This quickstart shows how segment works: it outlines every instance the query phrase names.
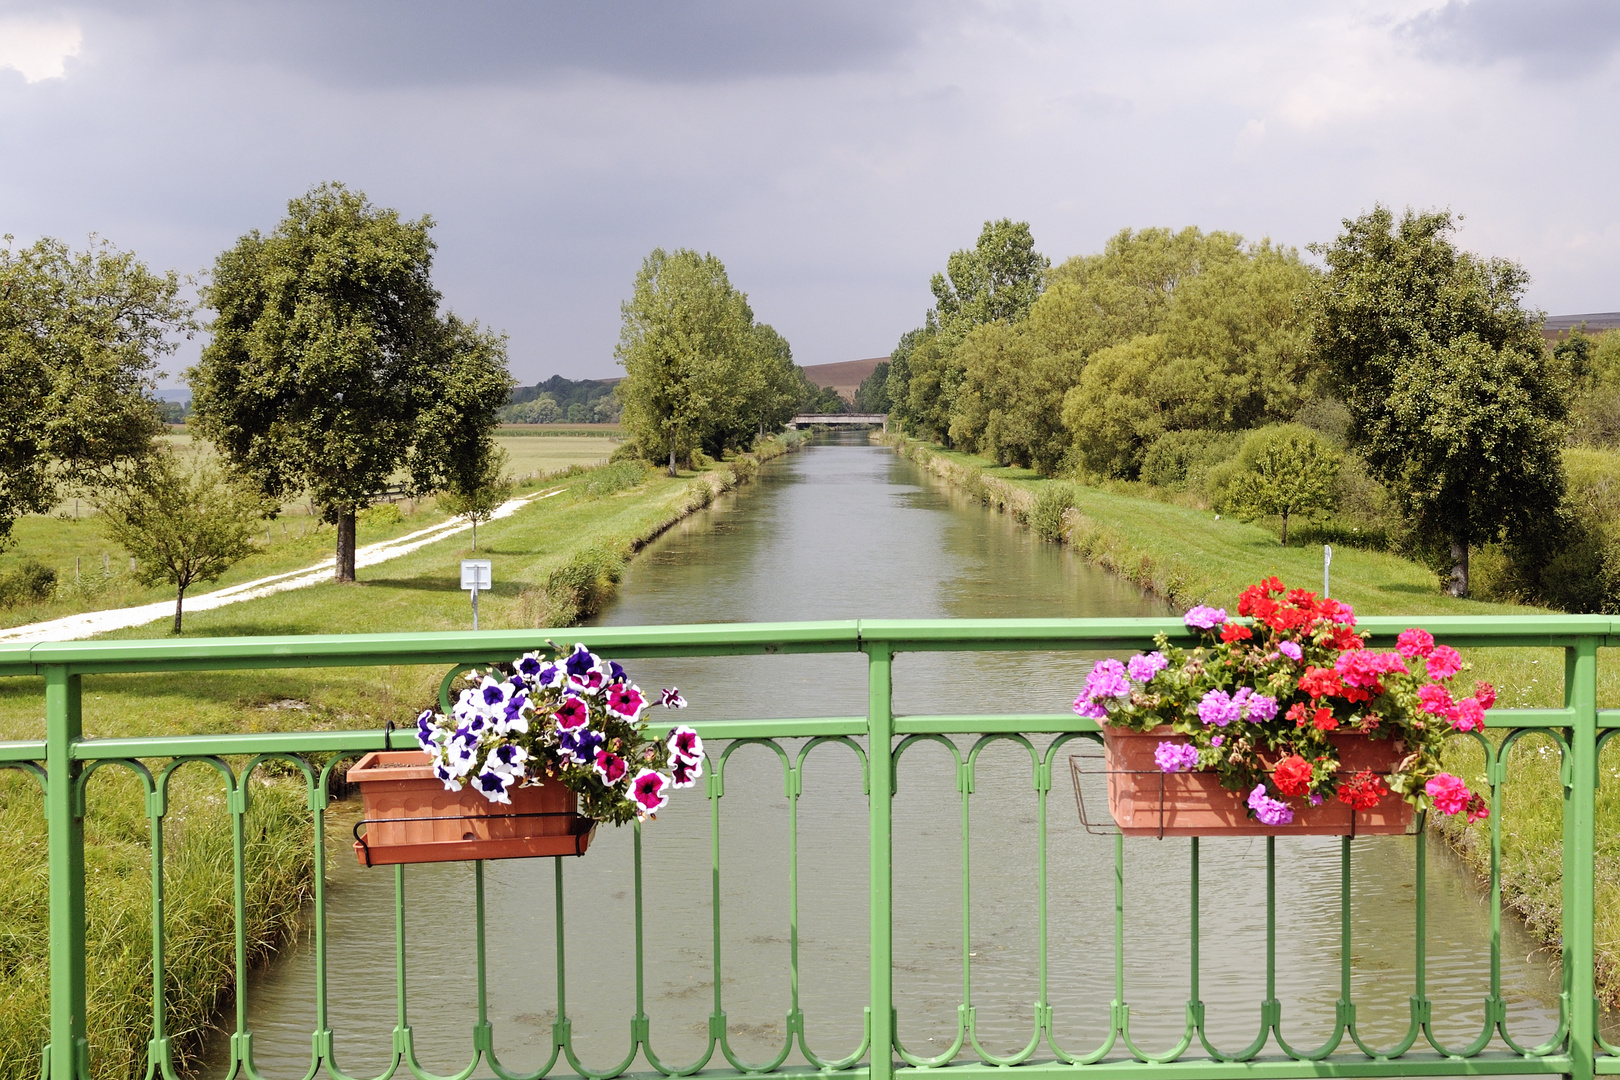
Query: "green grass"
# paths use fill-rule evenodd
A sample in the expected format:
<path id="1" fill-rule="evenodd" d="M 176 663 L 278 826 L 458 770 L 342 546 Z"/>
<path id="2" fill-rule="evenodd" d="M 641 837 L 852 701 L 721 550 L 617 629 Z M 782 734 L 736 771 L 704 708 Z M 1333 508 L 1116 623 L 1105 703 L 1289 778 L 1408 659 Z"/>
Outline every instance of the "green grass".
<path id="1" fill-rule="evenodd" d="M 745 458 L 674 478 L 625 466 L 579 471 L 552 482 L 564 492 L 479 529 L 478 555 L 493 562 L 495 589 L 480 598 L 482 627 L 564 625 L 608 596 L 625 559 L 654 535 L 752 473 L 757 459 Z M 434 699 L 441 668 L 393 668 L 86 676 L 83 697 L 84 729 L 89 736 L 373 728 L 406 721 Z M 87 835 L 92 1074 L 99 1080 L 142 1076 L 150 1027 L 150 860 L 140 783 L 124 769 L 106 768 L 89 785 Z M 180 1060 L 193 1054 L 233 985 L 230 836 L 218 775 L 200 764 L 177 773 L 165 829 L 170 1028 Z M 459 589 L 458 560 L 470 554 L 466 533 L 390 562 L 361 570 L 357 585 L 324 584 L 187 616 L 185 636 L 434 630 L 470 627 L 469 597 Z M 39 789 L 30 776 L 0 771 L 0 848 L 9 870 L 0 877 L 0 1079 L 37 1075 L 48 1005 L 45 834 Z M 311 884 L 311 835 L 301 776 L 274 767 L 254 782 L 248 853 L 250 948 L 262 960 L 288 938 Z M 43 687 L 39 678 L 0 679 L 0 740 L 43 737 Z M 122 638 L 167 636 L 166 622 L 113 634 Z M 766 458 L 787 449 L 777 441 L 761 449 Z M 332 856 L 345 857 L 336 836 Z"/>
<path id="2" fill-rule="evenodd" d="M 1205 510 L 1041 477 L 1035 472 L 901 438 L 882 435 L 880 440 L 993 508 L 1027 520 L 1042 490 L 1062 485 L 1074 488 L 1062 539 L 1084 557 L 1186 608 L 1202 602 L 1233 609 L 1242 588 L 1274 574 L 1293 587 L 1322 588 L 1322 549 L 1280 546 L 1274 532 Z M 1562 803 L 1557 756 L 1548 737 L 1537 735 L 1521 740 L 1511 752 L 1503 815 L 1502 880 L 1506 902 L 1551 949 L 1559 942 Z M 1540 613 L 1543 609 L 1454 598 L 1441 593 L 1436 575 L 1430 569 L 1388 553 L 1339 548 L 1333 551 L 1331 593 L 1365 615 L 1492 615 Z M 1620 746 L 1606 749 L 1598 798 L 1597 927 L 1599 981 L 1608 1003 L 1620 1003 L 1620 756 Z M 1499 687 L 1499 707 L 1556 707 L 1563 703 L 1563 651 L 1555 649 L 1471 650 L 1472 674 Z M 1488 870 L 1488 835 L 1483 824 L 1473 827 L 1447 827 L 1444 833 L 1480 874 Z M 1600 707 L 1620 707 L 1620 657 L 1615 650 L 1600 650 Z M 1478 789 L 1485 787 L 1482 753 L 1455 739 L 1451 767 Z"/>

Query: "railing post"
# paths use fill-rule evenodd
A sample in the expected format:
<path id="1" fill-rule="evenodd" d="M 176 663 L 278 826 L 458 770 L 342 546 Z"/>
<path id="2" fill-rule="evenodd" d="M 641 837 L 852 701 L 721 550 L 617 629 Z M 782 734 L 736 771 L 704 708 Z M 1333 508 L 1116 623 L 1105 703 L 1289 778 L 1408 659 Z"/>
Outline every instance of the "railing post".
<path id="1" fill-rule="evenodd" d="M 870 820 L 869 839 L 870 861 L 870 1080 L 891 1080 L 893 1064 L 892 939 L 892 843 L 891 830 L 893 782 L 892 766 L 891 649 L 887 642 L 876 642 L 866 647 L 869 658 L 868 749 L 870 778 Z"/>
<path id="2" fill-rule="evenodd" d="M 1597 638 L 1585 637 L 1566 650 L 1565 705 L 1573 711 L 1574 726 L 1569 733 L 1569 784 L 1565 792 L 1563 847 L 1564 910 L 1562 914 L 1563 961 L 1570 983 L 1569 1047 L 1573 1080 L 1590 1080 L 1594 1070 L 1596 1012 L 1594 963 L 1596 730 Z"/>
<path id="3" fill-rule="evenodd" d="M 85 873 L 82 820 L 75 811 L 74 789 L 78 768 L 71 756 L 71 747 L 81 736 L 81 678 L 62 667 L 50 667 L 45 674 L 49 899 L 50 1033 L 49 1066 L 52 1080 L 77 1080 L 88 1075 L 88 1049 L 86 1040 Z"/>

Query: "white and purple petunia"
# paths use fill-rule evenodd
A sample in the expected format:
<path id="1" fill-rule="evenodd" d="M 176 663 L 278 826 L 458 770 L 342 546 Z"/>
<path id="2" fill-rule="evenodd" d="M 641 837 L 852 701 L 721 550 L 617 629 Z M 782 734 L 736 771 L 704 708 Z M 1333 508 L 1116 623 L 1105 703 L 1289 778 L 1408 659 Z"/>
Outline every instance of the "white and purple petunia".
<path id="1" fill-rule="evenodd" d="M 503 743 L 492 750 L 486 758 L 486 769 L 509 774 L 520 779 L 526 775 L 525 767 L 529 754 L 521 747 L 512 743 Z"/>
<path id="2" fill-rule="evenodd" d="M 688 705 L 677 688 L 671 688 L 662 690 L 660 703 L 664 708 L 683 709 Z"/>
<path id="3" fill-rule="evenodd" d="M 635 723 L 647 707 L 647 701 L 639 689 L 631 683 L 622 682 L 610 685 L 607 689 L 605 697 L 605 707 L 610 714 L 631 723 Z"/>
<path id="4" fill-rule="evenodd" d="M 476 775 L 472 782 L 474 788 L 490 802 L 510 805 L 509 789 L 517 779 L 511 774 L 488 767 Z"/>
<path id="5" fill-rule="evenodd" d="M 637 818 L 644 818 L 654 814 L 668 804 L 671 782 L 668 776 L 651 769 L 643 769 L 635 777 L 631 784 L 631 796 L 636 805 Z"/>
<path id="6" fill-rule="evenodd" d="M 576 644 L 574 650 L 564 662 L 563 666 L 566 673 L 568 686 L 577 691 L 593 695 L 598 692 L 607 684 L 608 676 L 599 658 L 588 650 L 583 644 Z"/>
<path id="7" fill-rule="evenodd" d="M 682 724 L 671 730 L 667 743 L 669 754 L 672 759 L 680 760 L 696 766 L 702 762 L 704 754 L 703 742 L 694 729 Z"/>

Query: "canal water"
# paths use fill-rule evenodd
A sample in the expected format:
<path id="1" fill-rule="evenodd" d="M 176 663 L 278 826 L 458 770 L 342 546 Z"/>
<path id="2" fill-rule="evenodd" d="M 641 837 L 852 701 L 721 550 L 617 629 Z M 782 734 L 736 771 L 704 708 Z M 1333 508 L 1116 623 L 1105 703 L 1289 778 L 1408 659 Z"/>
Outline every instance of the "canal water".
<path id="1" fill-rule="evenodd" d="M 905 617 L 1058 617 L 1164 615 L 1168 607 L 953 491 L 894 453 L 845 434 L 766 465 L 755 482 L 670 530 L 636 559 L 600 625 Z M 1036 799 L 1028 749 L 1003 740 L 980 754 L 967 827 L 971 912 L 963 935 L 962 814 L 951 748 L 918 743 L 901 760 L 894 811 L 896 997 L 899 1039 L 914 1054 L 939 1055 L 956 1040 L 965 947 L 979 1044 L 990 1054 L 1014 1053 L 1029 1042 L 1038 992 Z M 732 1050 L 744 1061 L 770 1062 L 783 1043 L 791 1001 L 788 818 L 781 759 L 770 746 L 741 746 L 727 761 L 722 799 L 685 791 L 643 831 L 647 1011 L 654 1050 L 665 1063 L 685 1066 L 703 1053 L 714 1005 L 714 896 L 721 909 L 722 1001 Z M 856 756 L 844 745 L 822 744 L 808 755 L 798 813 L 798 996 L 808 1043 L 821 1058 L 845 1057 L 860 1044 L 867 987 L 868 902 L 866 808 Z M 1088 1053 L 1106 1033 L 1114 989 L 1114 839 L 1082 828 L 1066 769 L 1055 776 L 1049 803 L 1049 1001 L 1060 1046 Z M 625 1057 L 635 1000 L 632 830 L 603 828 L 585 859 L 563 860 L 567 1014 L 582 1065 L 607 1070 Z M 548 1059 L 558 1003 L 554 861 L 514 860 L 486 864 L 490 1017 L 496 1053 L 509 1070 L 535 1070 Z M 330 1020 L 338 1063 L 351 1076 L 373 1076 L 387 1068 L 396 1001 L 392 872 L 359 869 L 342 844 L 329 862 Z M 476 1013 L 473 867 L 450 863 L 406 870 L 410 1020 L 421 1065 L 443 1074 L 469 1061 Z M 1244 839 L 1202 842 L 1200 990 L 1215 1045 L 1231 1053 L 1253 1041 L 1265 995 L 1266 841 Z M 1188 996 L 1189 840 L 1125 840 L 1125 994 L 1138 1047 L 1163 1052 L 1180 1038 Z M 1340 978 L 1340 841 L 1278 840 L 1275 989 L 1290 1045 L 1313 1050 L 1332 1028 Z M 1387 1048 L 1405 1032 L 1413 989 L 1415 840 L 1405 836 L 1356 839 L 1353 847 L 1351 972 L 1360 1035 Z M 647 689 L 679 685 L 697 718 L 861 715 L 866 704 L 862 656 L 763 657 L 637 662 L 630 673 Z M 896 659 L 896 712 L 1059 712 L 1069 706 L 1094 656 L 921 654 Z M 1489 978 L 1489 897 L 1438 842 L 1429 844 L 1427 977 L 1436 1034 L 1461 1047 L 1480 1033 Z M 315 1025 L 313 945 L 306 938 L 253 978 L 248 999 L 255 1059 L 264 1077 L 303 1077 Z M 1512 1034 L 1524 1046 L 1544 1041 L 1556 1027 L 1559 971 L 1510 918 L 1503 931 L 1502 984 Z M 720 819 L 720 875 L 710 874 L 710 812 Z M 340 807 L 330 833 L 346 834 Z M 802 740 L 781 744 L 797 760 Z"/>

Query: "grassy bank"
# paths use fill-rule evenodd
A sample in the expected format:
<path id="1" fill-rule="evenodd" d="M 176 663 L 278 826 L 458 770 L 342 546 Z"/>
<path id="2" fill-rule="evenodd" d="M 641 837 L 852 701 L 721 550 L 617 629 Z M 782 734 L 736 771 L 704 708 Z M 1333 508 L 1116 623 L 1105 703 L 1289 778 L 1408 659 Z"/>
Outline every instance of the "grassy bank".
<path id="1" fill-rule="evenodd" d="M 1194 507 L 1099 490 L 897 436 L 882 434 L 873 437 L 996 511 L 1008 513 L 1093 562 L 1184 608 L 1201 603 L 1233 607 L 1242 588 L 1273 573 L 1291 585 L 1321 589 L 1322 549 L 1280 546 L 1274 533 Z M 1502 881 L 1505 901 L 1547 947 L 1556 950 L 1560 937 L 1562 804 L 1556 751 L 1550 738 L 1531 735 L 1511 751 L 1503 817 Z M 1432 570 L 1385 552 L 1334 549 L 1331 593 L 1365 615 L 1489 615 L 1537 613 L 1535 608 L 1455 599 L 1441 593 Z M 1610 746 L 1602 760 L 1605 782 L 1598 791 L 1597 929 L 1599 981 L 1608 1004 L 1620 1004 L 1620 782 L 1620 753 Z M 1562 704 L 1562 651 L 1551 649 L 1474 650 L 1475 675 L 1498 685 L 1502 707 L 1550 707 Z M 1482 876 L 1488 869 L 1488 833 L 1482 825 L 1447 828 L 1446 836 Z M 1600 705 L 1620 707 L 1620 677 L 1613 649 L 1600 653 Z M 1451 767 L 1477 786 L 1485 785 L 1482 754 L 1458 740 Z"/>
<path id="2" fill-rule="evenodd" d="M 480 623 L 485 627 L 562 626 L 595 609 L 609 596 L 627 559 L 660 532 L 754 474 L 762 460 L 788 451 L 790 442 L 772 440 L 751 454 L 672 478 L 630 462 L 552 477 L 550 497 L 479 529 L 477 555 L 493 562 L 495 589 L 481 597 Z M 433 667 L 86 677 L 83 708 L 87 736 L 365 728 L 406 721 L 433 698 L 442 671 Z M 99 771 L 87 788 L 87 883 L 92 1071 L 97 1080 L 143 1076 L 150 1028 L 150 861 L 141 785 L 126 770 Z M 178 1060 L 192 1062 L 208 1024 L 231 999 L 232 971 L 231 839 L 219 775 L 202 762 L 176 772 L 165 827 L 170 1030 Z M 325 584 L 188 616 L 185 636 L 464 629 L 471 625 L 468 598 L 459 588 L 458 560 L 472 553 L 464 534 L 362 572 L 357 585 Z M 39 788 L 29 776 L 0 771 L 0 853 L 10 868 L 0 879 L 0 1079 L 37 1076 L 48 1006 L 45 830 Z M 251 788 L 247 857 L 250 950 L 258 961 L 270 956 L 292 933 L 310 886 L 313 861 L 303 778 L 288 768 L 256 772 Z M 43 689 L 40 679 L 0 679 L 0 739 L 42 738 Z M 167 637 L 163 622 L 118 633 L 118 637 Z M 349 857 L 335 837 L 333 856 Z"/>

